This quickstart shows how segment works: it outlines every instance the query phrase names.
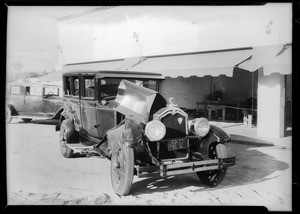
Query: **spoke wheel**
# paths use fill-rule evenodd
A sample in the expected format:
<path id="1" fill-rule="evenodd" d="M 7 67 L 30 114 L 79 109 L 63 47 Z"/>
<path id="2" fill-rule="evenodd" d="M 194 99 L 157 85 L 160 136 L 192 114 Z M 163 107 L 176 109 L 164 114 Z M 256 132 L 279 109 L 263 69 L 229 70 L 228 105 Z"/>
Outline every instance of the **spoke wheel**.
<path id="1" fill-rule="evenodd" d="M 204 185 L 213 186 L 211 187 L 218 185 L 224 178 L 227 172 L 227 168 L 225 166 L 224 168 L 217 170 L 213 170 L 203 171 L 197 172 L 197 174 L 202 183 L 206 184 Z M 212 159 L 217 159 L 216 146 L 217 144 L 212 143 L 214 144 L 210 145 L 209 152 L 209 158 Z"/>
<path id="2" fill-rule="evenodd" d="M 134 170 L 134 154 L 133 149 L 122 144 L 118 142 L 114 142 L 112 150 L 111 163 L 111 179 L 113 190 L 119 195 L 125 195 L 129 194 L 133 180 Z"/>
<path id="3" fill-rule="evenodd" d="M 69 123 L 72 121 L 65 120 L 61 123 L 60 132 L 60 149 L 62 154 L 65 158 L 69 158 L 72 157 L 73 153 L 73 151 L 67 144 L 69 141 L 71 133 L 70 130 Z"/>

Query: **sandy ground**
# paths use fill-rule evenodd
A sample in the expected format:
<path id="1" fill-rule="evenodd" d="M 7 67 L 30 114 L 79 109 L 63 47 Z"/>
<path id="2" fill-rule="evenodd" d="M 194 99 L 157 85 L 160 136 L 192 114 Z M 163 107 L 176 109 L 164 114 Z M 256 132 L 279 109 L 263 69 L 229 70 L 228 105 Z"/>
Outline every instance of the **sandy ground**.
<path id="1" fill-rule="evenodd" d="M 7 151 L 7 193 L 8 205 L 205 205 L 264 206 L 270 211 L 291 211 L 292 192 L 291 185 L 291 148 L 285 148 L 274 146 L 267 146 L 261 147 L 232 143 L 228 145 L 235 154 L 236 158 L 236 165 L 228 169 L 227 175 L 221 184 L 214 188 L 209 188 L 201 183 L 195 173 L 173 176 L 165 178 L 153 178 L 139 179 L 135 177 L 132 186 L 131 195 L 120 197 L 113 192 L 110 179 L 110 160 L 94 157 L 84 157 L 79 155 L 70 159 L 63 158 L 60 152 L 58 140 L 59 133 L 55 131 L 55 125 L 39 121 L 27 123 L 14 119 L 7 127 L 7 139 L 6 143 Z"/>

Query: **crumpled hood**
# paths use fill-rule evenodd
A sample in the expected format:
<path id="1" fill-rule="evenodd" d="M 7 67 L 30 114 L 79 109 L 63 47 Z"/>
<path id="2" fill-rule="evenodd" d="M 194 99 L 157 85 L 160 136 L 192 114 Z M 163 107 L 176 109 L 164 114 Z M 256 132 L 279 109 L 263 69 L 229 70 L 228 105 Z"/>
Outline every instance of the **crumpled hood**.
<path id="1" fill-rule="evenodd" d="M 131 82 L 126 80 L 122 80 L 119 85 L 118 89 L 118 93 L 116 98 L 115 101 L 115 110 L 120 113 L 125 115 L 127 117 L 132 117 L 140 122 L 145 124 L 148 122 L 151 108 L 153 104 L 155 99 L 159 93 L 153 90 L 140 86 L 137 85 Z"/>

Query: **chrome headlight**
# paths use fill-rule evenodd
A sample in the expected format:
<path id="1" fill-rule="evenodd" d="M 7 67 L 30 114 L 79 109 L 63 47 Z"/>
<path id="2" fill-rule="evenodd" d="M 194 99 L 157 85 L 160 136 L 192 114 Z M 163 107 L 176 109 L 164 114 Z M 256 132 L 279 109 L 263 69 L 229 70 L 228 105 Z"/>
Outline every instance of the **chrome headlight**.
<path id="1" fill-rule="evenodd" d="M 158 120 L 154 120 L 146 124 L 145 133 L 147 137 L 148 137 L 150 141 L 158 141 L 162 139 L 165 136 L 166 132 L 166 128 L 164 124 Z"/>
<path id="2" fill-rule="evenodd" d="M 197 118 L 197 120 L 196 118 L 194 122 L 193 120 L 193 127 L 194 131 L 198 136 L 203 137 L 208 133 L 210 129 L 210 125 L 207 119 L 205 118 Z"/>

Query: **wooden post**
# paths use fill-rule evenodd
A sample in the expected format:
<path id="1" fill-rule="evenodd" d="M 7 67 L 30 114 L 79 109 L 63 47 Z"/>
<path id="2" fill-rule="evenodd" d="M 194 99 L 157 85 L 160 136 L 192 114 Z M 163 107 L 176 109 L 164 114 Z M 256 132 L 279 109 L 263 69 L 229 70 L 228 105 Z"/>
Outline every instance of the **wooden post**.
<path id="1" fill-rule="evenodd" d="M 225 108 L 223 108 L 222 113 L 222 120 L 225 121 Z"/>

